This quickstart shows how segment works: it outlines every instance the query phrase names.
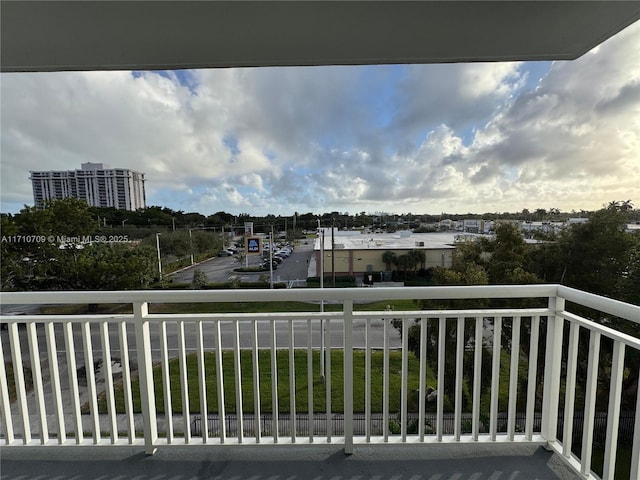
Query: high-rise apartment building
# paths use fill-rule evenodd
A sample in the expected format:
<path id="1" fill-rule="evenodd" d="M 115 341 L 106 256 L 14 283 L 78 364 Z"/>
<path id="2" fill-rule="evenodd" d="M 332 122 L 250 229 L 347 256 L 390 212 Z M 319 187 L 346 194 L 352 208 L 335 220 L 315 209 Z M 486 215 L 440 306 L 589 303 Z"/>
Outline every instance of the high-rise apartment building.
<path id="1" fill-rule="evenodd" d="M 144 182 L 144 173 L 126 169 L 113 169 L 103 163 L 83 163 L 80 170 L 60 171 L 30 171 L 30 178 L 32 184 L 35 206 L 41 209 L 48 200 L 62 199 L 72 197 L 86 200 L 89 205 L 99 207 L 113 207 L 117 209 L 134 210 L 146 208 L 146 202 Z"/>

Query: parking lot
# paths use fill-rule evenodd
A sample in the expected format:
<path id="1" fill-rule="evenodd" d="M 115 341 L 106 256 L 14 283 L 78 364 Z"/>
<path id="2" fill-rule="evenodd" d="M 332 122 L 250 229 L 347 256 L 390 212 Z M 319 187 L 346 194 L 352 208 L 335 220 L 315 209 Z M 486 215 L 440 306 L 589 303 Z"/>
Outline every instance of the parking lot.
<path id="1" fill-rule="evenodd" d="M 169 275 L 174 283 L 190 283 L 193 279 L 193 273 L 196 268 L 202 270 L 207 276 L 209 282 L 226 282 L 236 277 L 245 282 L 258 281 L 261 276 L 269 276 L 269 270 L 258 272 L 237 272 L 233 270 L 245 266 L 245 262 L 240 263 L 235 256 L 222 256 L 213 258 Z M 279 264 L 273 271 L 273 281 L 278 282 L 282 281 L 287 282 L 294 280 L 306 280 L 308 273 L 309 261 L 313 253 L 313 241 L 296 246 L 292 253 Z M 249 266 L 257 266 L 261 264 L 264 256 L 256 255 L 249 255 L 248 260 Z"/>

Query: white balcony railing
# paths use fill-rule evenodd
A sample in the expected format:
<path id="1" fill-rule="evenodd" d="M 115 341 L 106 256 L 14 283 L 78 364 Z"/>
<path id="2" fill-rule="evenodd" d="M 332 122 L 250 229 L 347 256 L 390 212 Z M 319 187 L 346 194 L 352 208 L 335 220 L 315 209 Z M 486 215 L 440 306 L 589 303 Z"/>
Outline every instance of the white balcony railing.
<path id="1" fill-rule="evenodd" d="M 0 376 L 3 446 L 140 445 L 150 454 L 159 446 L 202 444 L 220 445 L 342 443 L 346 453 L 352 453 L 354 443 L 473 443 L 532 442 L 549 446 L 585 477 L 598 478 L 591 470 L 592 448 L 598 436 L 596 419 L 607 413 L 604 440 L 603 478 L 613 478 L 619 434 L 627 432 L 631 449 L 630 478 L 639 479 L 640 445 L 640 395 L 633 401 L 632 426 L 621 428 L 624 370 L 637 369 L 640 339 L 578 315 L 578 311 L 590 309 L 607 319 L 618 317 L 630 325 L 640 323 L 640 307 L 555 285 L 462 287 L 193 291 L 62 292 L 0 293 L 1 304 L 129 304 L 129 313 L 108 314 L 2 315 Z M 150 304 L 308 301 L 310 311 L 291 313 L 149 313 Z M 503 299 L 500 308 L 393 311 L 360 311 L 353 303 L 398 299 Z M 439 392 L 434 407 L 426 403 L 429 374 Z M 338 311 L 318 312 L 319 301 L 341 305 Z M 417 336 L 417 363 L 409 347 L 411 329 Z M 528 299 L 537 308 L 514 308 L 514 299 Z M 318 389 L 325 391 L 320 408 L 316 406 Z M 198 402 L 189 401 L 189 391 L 198 390 Z M 318 366 L 324 370 L 324 382 L 319 379 Z M 588 342 L 588 355 L 579 347 Z M 391 323 L 401 326 L 401 337 Z M 344 379 L 338 385 L 331 376 Z"/>

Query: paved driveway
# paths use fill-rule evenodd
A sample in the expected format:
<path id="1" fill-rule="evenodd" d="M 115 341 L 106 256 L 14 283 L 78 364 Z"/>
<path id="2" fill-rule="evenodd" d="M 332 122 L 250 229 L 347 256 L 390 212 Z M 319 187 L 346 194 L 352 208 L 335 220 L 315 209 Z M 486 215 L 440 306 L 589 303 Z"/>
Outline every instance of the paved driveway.
<path id="1" fill-rule="evenodd" d="M 210 282 L 227 282 L 231 276 L 238 276 L 244 281 L 258 281 L 261 275 L 269 275 L 269 270 L 257 273 L 234 272 L 235 268 L 244 266 L 244 261 L 242 265 L 235 257 L 215 257 L 192 267 L 188 268 L 170 275 L 174 283 L 192 283 L 194 269 L 198 268 L 204 272 Z M 295 251 L 279 265 L 277 269 L 273 271 L 274 281 L 306 280 L 310 258 L 313 252 L 313 244 L 309 240 L 309 244 L 296 247 Z M 259 265 L 263 258 L 259 256 L 249 256 L 249 265 Z"/>

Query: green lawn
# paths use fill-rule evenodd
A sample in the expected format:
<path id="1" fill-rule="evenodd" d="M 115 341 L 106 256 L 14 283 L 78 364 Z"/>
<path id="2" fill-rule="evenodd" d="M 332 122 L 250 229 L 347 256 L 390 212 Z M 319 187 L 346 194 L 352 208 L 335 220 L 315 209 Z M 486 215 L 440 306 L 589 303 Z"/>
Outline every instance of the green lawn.
<path id="1" fill-rule="evenodd" d="M 307 350 L 301 349 L 294 352 L 295 379 L 295 398 L 296 412 L 308 412 Z M 331 411 L 343 412 L 343 349 L 332 349 L 331 354 Z M 259 367 L 261 413 L 272 413 L 271 350 L 259 350 Z M 285 350 L 277 350 L 278 402 L 280 412 L 290 412 L 289 352 Z M 401 402 L 401 352 L 391 351 L 389 357 L 389 411 L 393 413 L 400 412 Z M 383 353 L 375 350 L 371 356 L 371 412 L 382 412 L 383 388 Z M 252 352 L 248 350 L 241 350 L 241 374 L 243 411 L 251 413 L 254 409 Z M 365 352 L 357 350 L 353 352 L 354 364 L 353 390 L 354 394 L 354 412 L 365 412 Z M 236 411 L 235 379 L 233 351 L 223 351 L 223 370 L 225 402 L 225 411 L 230 414 Z M 211 413 L 218 412 L 217 382 L 214 351 L 205 354 L 207 410 Z M 191 413 L 200 413 L 200 392 L 196 355 L 187 355 L 187 368 L 189 407 Z M 412 353 L 408 355 L 408 412 L 418 412 L 419 361 Z M 313 411 L 318 412 L 326 411 L 326 396 L 325 383 L 319 380 L 319 350 L 313 350 Z M 172 407 L 173 413 L 182 413 L 181 383 L 178 358 L 169 361 Z M 503 354 L 501 361 L 499 400 L 500 410 L 506 410 L 508 399 L 509 364 L 507 356 Z M 161 366 L 154 367 L 154 377 L 157 412 L 165 413 Z M 116 407 L 119 412 L 124 412 L 123 385 L 115 385 Z M 426 386 L 437 388 L 436 372 L 427 365 L 426 376 Z M 133 380 L 134 411 L 141 412 L 138 380 Z M 490 390 L 484 386 L 480 410 L 488 413 Z M 526 387 L 526 368 L 521 364 L 519 397 L 523 395 Z M 466 398 L 470 398 L 469 376 L 465 373 L 463 391 Z M 99 410 L 106 413 L 106 402 L 103 394 L 99 399 Z M 450 410 L 453 404 L 451 399 L 445 398 L 445 409 Z M 435 402 L 427 405 L 428 411 L 435 411 Z M 473 366 L 465 364 L 465 372 Z"/>
<path id="2" fill-rule="evenodd" d="M 319 304 L 315 303 L 284 301 L 274 302 L 240 302 L 180 303 L 150 304 L 150 313 L 261 313 L 284 312 L 319 312 Z M 388 304 L 396 311 L 417 309 L 415 302 L 411 300 L 391 300 L 361 304 L 354 304 L 354 311 L 384 311 Z M 342 311 L 342 305 L 325 303 L 324 309 L 329 312 Z"/>
<path id="3" fill-rule="evenodd" d="M 319 303 L 281 301 L 275 302 L 214 302 L 192 303 L 158 303 L 150 304 L 149 309 L 150 313 L 261 313 L 284 312 L 319 312 Z M 361 304 L 354 304 L 354 311 L 384 311 L 388 304 L 396 311 L 417 309 L 414 300 L 391 300 Z M 41 314 L 58 315 L 82 314 L 88 312 L 88 307 L 85 303 L 78 305 L 65 305 L 45 306 L 41 307 Z M 132 313 L 132 307 L 128 304 L 98 304 L 95 313 Z M 325 304 L 325 311 L 332 312 L 343 310 L 341 304 Z"/>
<path id="4" fill-rule="evenodd" d="M 296 350 L 294 354 L 296 403 L 296 411 L 308 412 L 307 350 Z M 334 412 L 343 412 L 343 351 L 335 348 L 331 353 L 331 407 Z M 289 352 L 281 349 L 277 353 L 278 399 L 280 413 L 290 411 Z M 272 413 L 272 388 L 270 358 L 270 350 L 259 350 L 259 368 L 261 407 L 263 413 Z M 372 352 L 371 363 L 371 397 L 372 411 L 381 413 L 383 394 L 383 356 L 381 352 Z M 252 354 L 251 350 L 242 350 L 241 356 L 243 411 L 252 412 L 254 408 Z M 354 411 L 365 412 L 365 354 L 361 351 L 354 351 Z M 236 407 L 234 361 L 232 351 L 224 351 L 223 356 L 223 370 L 226 412 L 235 412 Z M 401 353 L 390 351 L 390 412 L 400 412 L 401 372 Z M 205 353 L 206 390 L 208 411 L 214 413 L 218 411 L 217 387 L 215 363 L 215 353 Z M 200 397 L 196 355 L 188 355 L 187 360 L 187 370 L 190 413 L 200 413 Z M 326 411 L 326 395 L 325 384 L 319 380 L 319 351 L 315 350 L 313 354 L 313 409 L 317 412 Z M 170 361 L 172 409 L 174 413 L 182 412 L 181 386 L 178 359 Z M 419 387 L 419 366 L 417 358 L 410 354 L 408 358 L 408 387 L 411 392 Z M 164 412 L 164 397 L 160 367 L 155 367 L 154 372 L 157 412 Z M 124 412 L 123 389 L 118 385 L 115 390 L 117 411 Z M 133 384 L 135 411 L 140 411 L 139 385 L 136 379 Z M 427 385 L 436 387 L 436 377 L 433 371 L 427 368 Z M 106 403 L 103 395 L 99 402 L 100 411 L 106 412 Z M 417 406 L 417 397 L 414 393 L 409 404 Z"/>

